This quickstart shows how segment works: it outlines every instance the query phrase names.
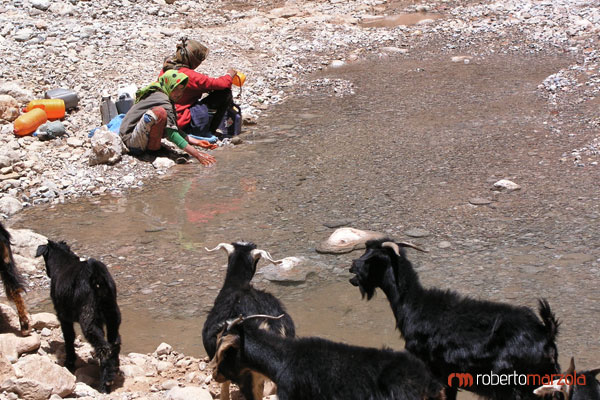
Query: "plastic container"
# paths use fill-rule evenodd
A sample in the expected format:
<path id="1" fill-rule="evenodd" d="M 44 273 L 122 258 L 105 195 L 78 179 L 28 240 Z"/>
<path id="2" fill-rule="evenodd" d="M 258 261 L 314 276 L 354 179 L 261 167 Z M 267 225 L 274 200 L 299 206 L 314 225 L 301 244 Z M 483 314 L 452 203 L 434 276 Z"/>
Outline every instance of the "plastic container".
<path id="1" fill-rule="evenodd" d="M 112 119 L 118 115 L 118 112 L 115 103 L 111 100 L 110 96 L 104 95 L 101 102 L 100 109 L 102 121 L 102 125 L 108 124 Z"/>
<path id="2" fill-rule="evenodd" d="M 128 84 L 130 85 L 120 87 L 117 91 L 117 98 L 121 98 L 122 95 L 127 94 L 128 94 L 130 98 L 134 99 L 136 98 L 136 94 L 138 90 L 137 86 L 134 84 Z"/>
<path id="3" fill-rule="evenodd" d="M 45 93 L 45 99 L 61 99 L 65 102 L 65 106 L 66 110 L 69 110 L 77 108 L 79 100 L 78 95 L 72 90 L 60 88 L 50 90 Z"/>
<path id="4" fill-rule="evenodd" d="M 40 108 L 33 108 L 33 109 L 24 114 L 18 117 L 14 122 L 14 133 L 19 136 L 25 136 L 30 134 L 34 132 L 39 126 L 43 124 L 48 120 L 46 112 Z"/>
<path id="5" fill-rule="evenodd" d="M 48 119 L 53 120 L 60 119 L 64 118 L 65 114 L 65 102 L 61 99 L 42 99 L 40 100 L 34 100 L 29 102 L 26 107 L 24 111 L 28 112 L 35 108 L 39 108 L 43 109 L 46 113 Z"/>
<path id="6" fill-rule="evenodd" d="M 118 114 L 126 114 L 128 110 L 132 107 L 134 103 L 134 98 L 130 97 L 129 93 L 125 92 L 125 93 L 121 94 L 115 104 Z"/>
<path id="7" fill-rule="evenodd" d="M 238 71 L 234 77 L 232 79 L 232 84 L 239 87 L 242 87 L 245 82 L 246 77 L 244 73 Z"/>

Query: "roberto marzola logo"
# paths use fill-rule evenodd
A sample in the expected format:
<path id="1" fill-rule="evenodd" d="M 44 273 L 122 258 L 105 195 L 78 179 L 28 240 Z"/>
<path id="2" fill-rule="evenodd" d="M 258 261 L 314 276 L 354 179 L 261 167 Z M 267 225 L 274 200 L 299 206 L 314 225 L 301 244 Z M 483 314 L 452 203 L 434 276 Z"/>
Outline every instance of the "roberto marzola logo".
<path id="1" fill-rule="evenodd" d="M 458 387 L 467 388 L 473 386 L 474 384 L 487 386 L 490 385 L 528 385 L 535 386 L 556 384 L 561 385 L 586 385 L 586 375 L 577 375 L 574 370 L 572 374 L 553 374 L 549 375 L 527 374 L 518 374 L 514 371 L 513 374 L 495 374 L 493 371 L 488 374 L 477 374 L 475 380 L 472 374 L 468 373 L 453 373 L 448 376 L 448 387 Z M 456 377 L 458 380 L 458 385 L 453 385 Z"/>

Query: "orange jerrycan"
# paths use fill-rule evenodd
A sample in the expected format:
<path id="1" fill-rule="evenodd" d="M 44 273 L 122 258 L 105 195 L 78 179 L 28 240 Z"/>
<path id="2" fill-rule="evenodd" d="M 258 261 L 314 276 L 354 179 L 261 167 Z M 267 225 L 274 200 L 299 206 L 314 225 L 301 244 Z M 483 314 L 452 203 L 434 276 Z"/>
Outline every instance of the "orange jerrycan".
<path id="1" fill-rule="evenodd" d="M 246 77 L 244 73 L 238 71 L 234 77 L 232 79 L 232 84 L 239 87 L 243 86 L 243 85 L 245 81 Z"/>
<path id="2" fill-rule="evenodd" d="M 35 108 L 41 108 L 46 112 L 47 118 L 51 120 L 60 119 L 64 118 L 65 114 L 65 103 L 63 99 L 42 99 L 30 101 L 26 106 L 25 111 L 28 112 Z"/>
<path id="3" fill-rule="evenodd" d="M 32 133 L 41 125 L 47 121 L 47 117 L 46 113 L 43 109 L 37 108 L 33 108 L 32 110 L 18 117 L 14 122 L 14 133 L 19 136 L 23 136 L 28 135 Z"/>

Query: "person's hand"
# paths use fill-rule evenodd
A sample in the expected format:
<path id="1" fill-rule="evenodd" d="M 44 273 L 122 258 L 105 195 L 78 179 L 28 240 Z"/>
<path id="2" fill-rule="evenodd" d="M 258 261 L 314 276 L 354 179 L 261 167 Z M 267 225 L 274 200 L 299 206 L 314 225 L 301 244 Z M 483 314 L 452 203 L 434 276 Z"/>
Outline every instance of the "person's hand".
<path id="1" fill-rule="evenodd" d="M 237 73 L 238 72 L 234 69 L 230 68 L 227 72 L 227 74 L 231 76 L 233 78 Z"/>
<path id="2" fill-rule="evenodd" d="M 203 148 L 208 149 L 210 150 L 215 149 L 219 146 L 218 145 L 209 143 L 208 141 L 204 140 L 199 140 L 197 143 L 197 145 Z"/>
<path id="3" fill-rule="evenodd" d="M 216 163 L 216 159 L 211 155 L 206 153 L 201 152 L 197 152 L 194 156 L 200 163 L 201 164 L 205 166 L 210 166 Z"/>

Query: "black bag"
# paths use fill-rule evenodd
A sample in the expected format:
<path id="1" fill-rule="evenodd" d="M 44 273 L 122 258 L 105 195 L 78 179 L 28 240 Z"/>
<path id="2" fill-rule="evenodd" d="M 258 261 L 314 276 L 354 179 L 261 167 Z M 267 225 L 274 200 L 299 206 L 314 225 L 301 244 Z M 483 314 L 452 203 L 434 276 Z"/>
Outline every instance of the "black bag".
<path id="1" fill-rule="evenodd" d="M 237 104 L 233 103 L 227 110 L 217 130 L 220 131 L 223 137 L 231 137 L 241 134 L 242 120 L 241 108 Z"/>

